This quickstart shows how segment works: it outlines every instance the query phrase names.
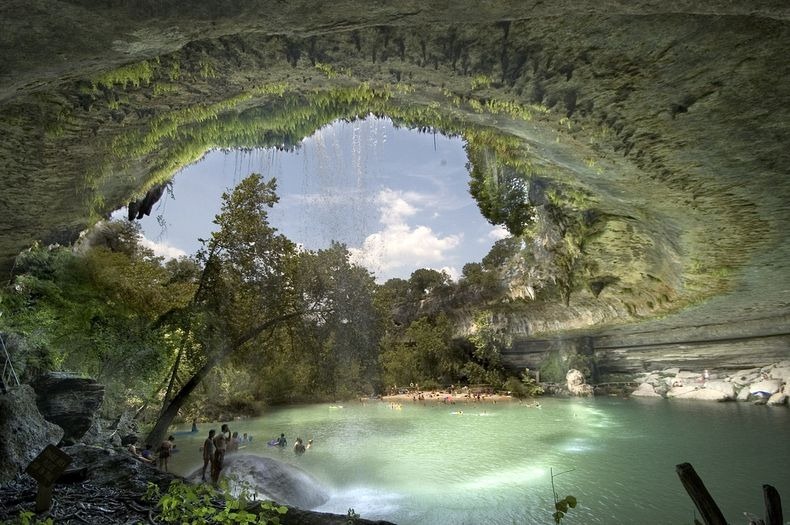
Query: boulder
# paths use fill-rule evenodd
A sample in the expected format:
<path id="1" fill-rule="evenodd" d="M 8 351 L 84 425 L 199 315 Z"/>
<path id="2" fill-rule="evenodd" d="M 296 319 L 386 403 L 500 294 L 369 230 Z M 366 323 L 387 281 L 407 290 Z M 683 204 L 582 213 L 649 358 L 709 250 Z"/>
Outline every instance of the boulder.
<path id="1" fill-rule="evenodd" d="M 36 380 L 33 386 L 36 392 L 38 408 L 45 419 L 58 425 L 64 430 L 63 443 L 68 444 L 73 444 L 80 441 L 93 424 L 96 414 L 102 405 L 104 394 L 104 387 L 93 379 L 63 372 L 51 372 Z"/>
<path id="2" fill-rule="evenodd" d="M 152 482 L 165 489 L 170 482 L 179 477 L 159 470 L 152 465 L 135 458 L 125 450 L 117 451 L 111 448 L 79 444 L 66 447 L 62 449 L 72 457 L 70 468 L 77 469 L 84 468 L 87 472 L 87 480 L 98 485 L 109 486 L 118 489 L 144 493 L 147 487 L 148 482 Z"/>
<path id="3" fill-rule="evenodd" d="M 750 394 L 748 386 L 743 386 L 740 390 L 737 395 L 736 400 L 739 401 L 748 401 Z"/>
<path id="4" fill-rule="evenodd" d="M 778 366 L 770 371 L 770 378 L 775 379 L 782 381 L 786 383 L 790 382 L 790 367 L 778 367 Z"/>
<path id="5" fill-rule="evenodd" d="M 744 385 L 752 383 L 760 377 L 760 370 L 755 368 L 756 369 L 741 370 L 731 375 L 731 381 L 737 385 Z"/>
<path id="6" fill-rule="evenodd" d="M 684 399 L 708 401 L 724 401 L 731 399 L 723 392 L 713 389 L 702 388 L 684 392 L 674 396 L 672 396 L 678 399 Z"/>
<path id="7" fill-rule="evenodd" d="M 571 395 L 580 396 L 589 396 L 593 395 L 593 388 L 591 385 L 585 384 L 585 379 L 583 374 L 579 370 L 571 369 L 566 375 L 567 388 Z"/>
<path id="8" fill-rule="evenodd" d="M 785 405 L 788 401 L 788 396 L 784 392 L 780 391 L 773 394 L 767 401 L 767 405 L 772 406 Z"/>
<path id="9" fill-rule="evenodd" d="M 709 381 L 704 384 L 704 388 L 706 389 L 719 391 L 725 395 L 727 399 L 735 399 L 736 395 L 735 388 L 733 384 L 729 382 L 721 381 Z"/>
<path id="10" fill-rule="evenodd" d="M 680 372 L 680 368 L 668 368 L 661 371 L 661 375 L 674 377 L 675 376 Z"/>
<path id="11" fill-rule="evenodd" d="M 260 494 L 281 504 L 307 509 L 319 507 L 329 500 L 329 491 L 315 477 L 298 467 L 276 459 L 245 454 L 234 454 L 226 456 L 223 466 L 222 477 L 234 478 L 252 485 Z M 200 482 L 202 469 L 196 469 L 187 479 L 196 483 Z"/>
<path id="12" fill-rule="evenodd" d="M 682 380 L 686 382 L 696 381 L 702 378 L 702 374 L 695 372 L 685 371 L 681 371 L 676 374 L 676 378 Z"/>
<path id="13" fill-rule="evenodd" d="M 676 386 L 671 388 L 666 394 L 668 398 L 670 398 L 682 396 L 694 391 L 698 388 L 693 385 L 688 385 L 686 386 Z"/>
<path id="14" fill-rule="evenodd" d="M 648 383 L 641 383 L 631 394 L 631 396 L 640 397 L 661 397 L 661 395 L 657 393 L 652 385 Z"/>
<path id="15" fill-rule="evenodd" d="M 5 394 L 0 396 L 0 435 L 5 445 L 0 448 L 0 484 L 14 479 L 48 444 L 57 444 L 63 436 L 63 429 L 45 420 L 40 413 L 36 404 L 36 396 L 33 388 L 27 384 L 11 389 Z"/>
<path id="16" fill-rule="evenodd" d="M 782 386 L 782 382 L 778 380 L 774 379 L 767 379 L 751 384 L 748 391 L 752 394 L 764 393 L 768 396 L 772 395 L 780 390 Z"/>

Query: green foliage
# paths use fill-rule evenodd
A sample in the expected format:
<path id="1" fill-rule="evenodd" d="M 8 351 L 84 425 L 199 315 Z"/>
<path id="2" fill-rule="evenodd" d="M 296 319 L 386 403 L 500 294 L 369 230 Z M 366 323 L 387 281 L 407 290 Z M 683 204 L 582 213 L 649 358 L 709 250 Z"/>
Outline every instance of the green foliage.
<path id="1" fill-rule="evenodd" d="M 129 84 L 134 88 L 138 88 L 142 85 L 149 85 L 158 66 L 158 61 L 143 60 L 143 61 L 127 65 L 96 76 L 92 79 L 94 89 L 101 87 L 107 89 L 111 89 L 115 86 L 119 86 L 125 90 Z"/>
<path id="2" fill-rule="evenodd" d="M 153 327 L 161 315 L 184 305 L 191 293 L 193 284 L 188 275 L 177 276 L 170 272 L 175 266 L 163 266 L 161 260 L 137 244 L 136 231 L 124 223 L 108 225 L 101 234 L 84 239 L 80 255 L 66 248 L 45 249 L 34 248 L 18 256 L 14 281 L 3 293 L 4 316 L 0 320 L 3 329 L 18 336 L 20 348 L 27 350 L 18 356 L 24 361 L 19 367 L 28 379 L 44 369 L 64 369 L 92 376 L 107 384 L 105 408 L 109 410 L 140 402 L 140 391 L 148 391 L 147 383 L 157 381 L 168 360 L 169 348 L 166 329 Z"/>
<path id="3" fill-rule="evenodd" d="M 541 364 L 539 370 L 542 381 L 552 383 L 563 383 L 568 370 L 567 365 L 558 351 L 551 351 Z"/>
<path id="4" fill-rule="evenodd" d="M 487 368 L 497 368 L 501 366 L 501 351 L 508 348 L 512 345 L 512 338 L 507 331 L 493 323 L 493 314 L 488 311 L 481 311 L 476 314 L 474 321 L 474 331 L 469 337 L 475 348 L 474 355 L 478 360 L 487 365 Z"/>
<path id="5" fill-rule="evenodd" d="M 355 512 L 354 508 L 349 508 L 347 512 L 347 517 L 346 521 L 347 525 L 353 525 L 357 522 L 360 517 L 361 519 L 361 515 Z"/>
<path id="6" fill-rule="evenodd" d="M 571 472 L 576 469 L 567 470 L 557 474 L 553 473 L 553 468 L 550 469 L 551 485 L 554 503 L 554 511 L 552 515 L 555 523 L 559 525 L 567 513 L 570 508 L 575 508 L 577 505 L 577 500 L 574 496 L 570 495 L 560 499 L 556 490 L 554 479 L 559 476 Z"/>
<path id="7" fill-rule="evenodd" d="M 18 521 L 19 525 L 52 525 L 55 523 L 51 517 L 41 520 L 36 517 L 35 513 L 28 511 L 21 511 L 18 517 Z"/>
<path id="8" fill-rule="evenodd" d="M 421 299 L 427 295 L 439 293 L 442 289 L 446 290 L 450 281 L 450 277 L 446 272 L 442 272 L 432 269 L 424 269 L 416 269 L 411 275 L 409 281 L 409 291 L 413 299 L 417 300 Z"/>
<path id="9" fill-rule="evenodd" d="M 178 480 L 171 482 L 166 493 L 162 495 L 158 486 L 149 482 L 145 497 L 147 501 L 155 502 L 159 513 L 157 517 L 165 523 L 196 524 L 222 524 L 226 525 L 245 524 L 264 524 L 279 525 L 281 516 L 287 513 L 287 507 L 275 505 L 271 502 L 263 502 L 253 510 L 251 504 L 256 495 L 249 484 L 223 479 L 217 488 L 205 484 L 190 485 Z"/>
<path id="10" fill-rule="evenodd" d="M 341 76 L 345 76 L 347 77 L 351 75 L 350 71 L 345 68 L 339 71 L 335 69 L 332 65 L 320 62 L 316 62 L 315 68 L 322 73 L 329 79 L 333 79 Z"/>
<path id="11" fill-rule="evenodd" d="M 471 89 L 474 90 L 482 88 L 486 88 L 490 86 L 493 80 L 490 76 L 480 74 L 475 76 L 471 79 Z"/>
<path id="12" fill-rule="evenodd" d="M 401 385 L 413 383 L 424 384 L 428 381 L 447 383 L 454 381 L 457 377 L 463 357 L 451 340 L 452 328 L 448 318 L 442 314 L 435 319 L 422 317 L 411 323 L 401 338 L 397 338 L 390 334 L 381 340 L 381 350 L 382 382 L 387 385 Z"/>
<path id="13" fill-rule="evenodd" d="M 504 389 L 509 391 L 513 397 L 519 398 L 534 397 L 543 394 L 544 391 L 535 378 L 531 376 L 529 369 L 525 369 L 521 375 L 521 379 L 514 377 L 509 377 L 503 386 Z"/>
<path id="14" fill-rule="evenodd" d="M 160 96 L 165 94 L 174 93 L 178 93 L 179 89 L 177 84 L 165 82 L 158 82 L 154 84 L 153 91 L 153 96 Z"/>
<path id="15" fill-rule="evenodd" d="M 574 354 L 569 357 L 567 365 L 568 369 L 575 369 L 580 371 L 584 376 L 584 377 L 589 379 L 592 375 L 594 366 L 593 362 L 594 358 L 590 356 L 579 354 Z"/>
<path id="16" fill-rule="evenodd" d="M 573 496 L 569 495 L 564 498 L 555 502 L 555 511 L 552 515 L 556 524 L 560 524 L 562 520 L 565 516 L 570 508 L 575 508 L 577 505 L 577 499 Z"/>
<path id="17" fill-rule="evenodd" d="M 216 68 L 214 62 L 210 57 L 206 56 L 201 58 L 198 63 L 199 76 L 204 79 L 212 78 L 216 78 L 217 76 Z"/>
<path id="18" fill-rule="evenodd" d="M 495 158 L 488 157 L 491 153 L 477 153 L 474 148 L 467 146 L 467 151 L 472 162 L 471 168 L 470 192 L 477 202 L 483 216 L 493 224 L 504 225 L 512 235 L 520 235 L 534 220 L 534 209 L 529 200 L 529 182 L 527 177 L 522 173 L 506 165 L 501 165 Z"/>

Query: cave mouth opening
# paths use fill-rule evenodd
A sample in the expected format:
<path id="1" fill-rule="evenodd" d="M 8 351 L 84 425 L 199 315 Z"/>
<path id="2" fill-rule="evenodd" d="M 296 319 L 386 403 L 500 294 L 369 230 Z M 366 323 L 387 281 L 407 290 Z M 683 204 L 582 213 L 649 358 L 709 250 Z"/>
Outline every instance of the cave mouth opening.
<path id="1" fill-rule="evenodd" d="M 124 215 L 139 217 L 144 243 L 158 255 L 173 257 L 194 253 L 212 228 L 212 219 L 219 210 L 221 194 L 253 172 L 277 180 L 279 202 L 270 212 L 270 223 L 289 238 L 308 249 L 324 249 L 334 241 L 346 245 L 355 261 L 373 272 L 380 282 L 394 277 L 407 278 L 415 269 L 428 268 L 445 272 L 453 279 L 458 279 L 465 263 L 481 261 L 495 241 L 509 235 L 503 227 L 491 225 L 482 215 L 469 190 L 470 163 L 466 153 L 467 143 L 458 135 L 446 134 L 434 129 L 403 126 L 386 117 L 369 114 L 361 118 L 335 120 L 292 144 L 287 140 L 276 146 L 248 148 L 212 148 L 197 161 L 177 172 L 167 184 L 167 196 L 154 205 L 147 203 L 148 210 L 117 210 L 113 217 Z"/>

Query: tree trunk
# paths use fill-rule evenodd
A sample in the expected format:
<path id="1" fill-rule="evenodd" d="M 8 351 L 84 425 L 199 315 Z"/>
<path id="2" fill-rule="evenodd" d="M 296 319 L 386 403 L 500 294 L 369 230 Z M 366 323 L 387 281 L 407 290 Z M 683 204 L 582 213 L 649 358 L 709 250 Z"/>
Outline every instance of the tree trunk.
<path id="1" fill-rule="evenodd" d="M 232 353 L 232 349 L 219 352 L 212 358 L 207 361 L 179 390 L 162 411 L 154 427 L 146 439 L 146 444 L 151 444 L 155 449 L 164 440 L 168 428 L 193 391 L 213 368 Z"/>
<path id="2" fill-rule="evenodd" d="M 241 347 L 264 331 L 286 320 L 302 315 L 302 312 L 292 312 L 268 320 L 252 328 L 243 334 L 235 341 L 214 353 L 204 365 L 187 381 L 164 407 L 154 427 L 147 437 L 145 442 L 156 448 L 165 438 L 168 428 L 193 391 L 215 366 L 219 364 Z"/>

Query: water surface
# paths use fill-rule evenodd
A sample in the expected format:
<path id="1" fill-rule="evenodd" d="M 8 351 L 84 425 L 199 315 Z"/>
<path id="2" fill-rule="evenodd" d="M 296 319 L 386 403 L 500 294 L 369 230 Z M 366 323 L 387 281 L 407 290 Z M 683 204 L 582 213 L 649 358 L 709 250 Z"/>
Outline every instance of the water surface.
<path id="1" fill-rule="evenodd" d="M 565 473 L 554 479 L 560 498 L 571 493 L 580 501 L 563 522 L 567 524 L 693 524 L 694 507 L 675 474 L 675 464 L 691 462 L 731 523 L 746 523 L 743 513 L 764 514 L 761 485 L 773 484 L 788 501 L 790 494 L 790 411 L 781 407 L 757 407 L 740 403 L 711 403 L 601 398 L 588 400 L 540 399 L 541 409 L 517 403 L 438 405 L 405 404 L 398 410 L 385 403 L 307 406 L 272 410 L 262 418 L 232 422 L 230 429 L 255 436 L 243 452 L 264 455 L 292 463 L 312 474 L 332 494 L 328 502 L 316 510 L 345 514 L 350 507 L 367 519 L 384 519 L 401 524 L 477 524 L 552 523 L 553 504 L 550 471 Z M 174 469 L 184 473 L 201 463 L 198 447 L 209 427 L 204 424 L 199 436 L 177 436 L 182 452 L 174 456 Z M 302 457 L 295 456 L 290 447 L 285 450 L 266 446 L 266 441 L 284 431 L 291 445 L 297 436 L 315 441 L 315 446 Z"/>

